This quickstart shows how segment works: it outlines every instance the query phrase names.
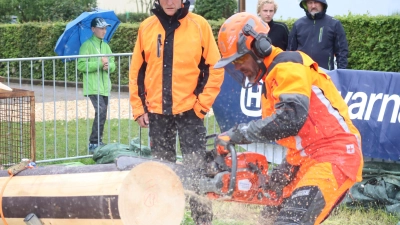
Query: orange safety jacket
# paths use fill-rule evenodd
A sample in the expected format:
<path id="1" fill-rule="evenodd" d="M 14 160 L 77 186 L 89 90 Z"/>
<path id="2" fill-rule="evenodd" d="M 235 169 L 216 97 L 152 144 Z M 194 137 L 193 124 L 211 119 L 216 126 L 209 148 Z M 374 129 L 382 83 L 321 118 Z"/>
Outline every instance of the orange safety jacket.
<path id="1" fill-rule="evenodd" d="M 264 62 L 268 69 L 267 75 L 263 77 L 262 112 L 262 120 L 249 123 L 246 128 L 245 137 L 249 140 L 274 140 L 279 144 L 288 148 L 286 159 L 291 165 L 300 165 L 309 167 L 318 162 L 329 162 L 336 166 L 345 175 L 355 181 L 361 181 L 361 175 L 363 163 L 361 148 L 361 138 L 357 129 L 349 118 L 348 107 L 328 75 L 322 71 L 310 57 L 299 51 L 286 52 L 274 47 L 271 55 L 265 58 Z"/>
<path id="2" fill-rule="evenodd" d="M 210 26 L 206 20 L 200 16 L 187 11 L 187 7 L 178 10 L 174 17 L 167 17 L 162 9 L 152 10 L 155 14 L 142 22 L 139 28 L 131 62 L 129 77 L 130 101 L 135 119 L 147 112 L 168 115 L 175 115 L 193 109 L 198 117 L 203 118 L 210 109 L 220 90 L 224 75 L 224 69 L 214 69 L 214 65 L 221 58 Z"/>

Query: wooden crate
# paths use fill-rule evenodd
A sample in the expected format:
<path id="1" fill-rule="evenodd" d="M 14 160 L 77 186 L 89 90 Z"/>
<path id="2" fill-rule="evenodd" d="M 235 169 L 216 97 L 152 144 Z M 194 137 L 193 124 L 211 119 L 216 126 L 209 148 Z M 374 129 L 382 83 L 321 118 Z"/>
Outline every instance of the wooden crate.
<path id="1" fill-rule="evenodd" d="M 34 92 L 15 88 L 11 91 L 8 91 L 0 89 L 0 164 L 5 168 L 20 162 L 24 158 L 30 159 L 35 162 L 35 155 L 36 151 L 35 142 L 35 101 Z"/>

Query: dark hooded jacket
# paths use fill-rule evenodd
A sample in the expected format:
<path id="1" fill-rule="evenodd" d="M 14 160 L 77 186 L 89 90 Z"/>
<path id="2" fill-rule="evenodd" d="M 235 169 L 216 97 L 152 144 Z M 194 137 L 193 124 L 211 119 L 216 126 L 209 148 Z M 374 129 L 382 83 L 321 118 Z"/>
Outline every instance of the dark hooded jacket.
<path id="1" fill-rule="evenodd" d="M 268 34 L 269 39 L 270 38 L 273 45 L 280 48 L 285 51 L 287 47 L 289 30 L 288 29 L 287 25 L 284 23 L 271 20 L 268 24 L 270 28 L 270 30 Z"/>
<path id="2" fill-rule="evenodd" d="M 310 56 L 313 60 L 317 62 L 320 67 L 330 70 L 334 70 L 334 56 L 336 56 L 337 66 L 338 69 L 346 69 L 348 62 L 347 58 L 348 56 L 348 45 L 344 29 L 340 21 L 326 14 L 326 12 L 328 5 L 326 0 L 315 0 L 324 4 L 324 9 L 313 16 L 308 12 L 306 2 L 305 0 L 300 2 L 300 7 L 304 9 L 306 16 L 299 19 L 295 22 L 289 36 L 289 40 L 287 50 L 293 51 L 298 50 L 304 52 Z"/>

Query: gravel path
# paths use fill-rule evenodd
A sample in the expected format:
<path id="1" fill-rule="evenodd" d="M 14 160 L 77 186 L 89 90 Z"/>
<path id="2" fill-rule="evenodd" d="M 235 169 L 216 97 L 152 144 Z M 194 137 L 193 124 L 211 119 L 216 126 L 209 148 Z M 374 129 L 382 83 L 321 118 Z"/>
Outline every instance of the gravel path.
<path id="1" fill-rule="evenodd" d="M 53 86 L 48 86 L 14 83 L 10 83 L 9 87 L 25 90 L 29 90 L 34 91 L 35 97 L 35 117 L 37 122 L 57 120 L 74 120 L 78 118 L 94 118 L 94 109 L 89 99 L 83 96 L 82 90 L 81 88 Z M 109 103 L 109 113 L 111 119 L 118 118 L 125 119 L 133 116 L 130 116 L 129 93 L 125 92 L 111 92 Z"/>
<path id="2" fill-rule="evenodd" d="M 71 87 L 47 86 L 13 83 L 9 83 L 11 88 L 15 88 L 34 91 L 35 97 L 35 117 L 37 122 L 59 120 L 74 120 L 78 118 L 94 118 L 94 109 L 89 99 L 83 96 L 82 89 Z M 110 119 L 116 119 L 120 118 L 123 119 L 132 118 L 131 108 L 129 104 L 129 92 L 111 92 L 109 103 L 109 109 L 108 111 Z M 212 109 L 208 116 L 213 115 Z"/>
<path id="3" fill-rule="evenodd" d="M 74 120 L 78 118 L 94 118 L 94 109 L 90 101 L 91 100 L 80 100 L 76 101 L 61 101 L 55 102 L 35 103 L 35 114 L 36 122 L 48 121 L 57 120 Z M 112 119 L 118 118 L 125 119 L 132 117 L 133 116 L 129 116 L 131 113 L 128 99 L 111 99 L 109 103 L 109 118 Z"/>
<path id="4" fill-rule="evenodd" d="M 59 120 L 74 120 L 78 118 L 94 118 L 94 109 L 89 99 L 88 100 L 68 101 L 48 102 L 35 104 L 35 114 L 36 122 L 48 121 Z M 128 99 L 111 99 L 109 102 L 109 111 L 108 109 L 109 117 L 106 118 L 115 119 L 125 119 L 132 118 L 132 114 Z M 213 115 L 212 109 L 208 115 Z"/>

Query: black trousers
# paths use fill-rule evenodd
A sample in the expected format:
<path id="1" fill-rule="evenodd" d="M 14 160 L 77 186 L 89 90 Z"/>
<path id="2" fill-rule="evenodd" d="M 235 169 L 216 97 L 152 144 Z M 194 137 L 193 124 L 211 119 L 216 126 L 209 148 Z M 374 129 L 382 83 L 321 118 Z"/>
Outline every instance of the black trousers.
<path id="1" fill-rule="evenodd" d="M 193 110 L 190 110 L 178 115 L 162 115 L 149 113 L 149 128 L 150 144 L 153 156 L 155 158 L 172 162 L 176 162 L 176 136 L 178 132 L 180 147 L 183 158 L 183 163 L 199 169 L 205 169 L 206 138 L 206 129 L 204 125 L 203 120 L 197 117 Z"/>
<path id="2" fill-rule="evenodd" d="M 104 125 L 107 117 L 107 109 L 109 100 L 108 96 L 96 95 L 88 95 L 89 99 L 90 99 L 95 110 L 95 115 L 92 127 L 92 131 L 89 139 L 90 143 L 95 144 L 102 142 L 103 133 L 104 129 Z"/>
<path id="3" fill-rule="evenodd" d="M 177 115 L 164 115 L 149 113 L 149 131 L 151 151 L 154 158 L 176 163 L 176 137 L 178 133 L 180 148 L 182 153 L 184 166 L 191 171 L 192 175 L 190 181 L 190 189 L 193 191 L 198 193 L 198 185 L 199 179 L 203 177 L 206 167 L 205 154 L 206 156 L 206 134 L 207 132 L 202 119 L 198 118 L 193 109 Z M 199 224 L 212 221 L 212 207 L 211 202 L 200 198 L 205 198 L 194 195 L 186 195 L 189 200 L 192 216 L 195 222 Z"/>

